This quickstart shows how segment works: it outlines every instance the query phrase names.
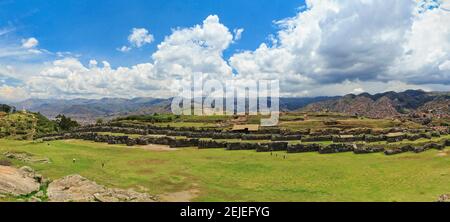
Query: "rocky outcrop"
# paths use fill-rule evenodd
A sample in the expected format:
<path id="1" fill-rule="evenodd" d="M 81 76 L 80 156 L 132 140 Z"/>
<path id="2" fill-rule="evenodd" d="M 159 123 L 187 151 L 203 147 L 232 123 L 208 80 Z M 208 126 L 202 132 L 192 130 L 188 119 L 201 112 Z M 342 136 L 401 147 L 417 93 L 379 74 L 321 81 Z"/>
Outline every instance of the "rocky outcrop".
<path id="1" fill-rule="evenodd" d="M 444 194 L 440 196 L 439 197 L 437 201 L 438 202 L 450 202 L 450 194 Z"/>
<path id="2" fill-rule="evenodd" d="M 132 190 L 114 189 L 107 188 L 83 177 L 79 175 L 72 175 L 56 180 L 49 184 L 47 192 L 49 201 L 56 202 L 152 202 L 156 199 L 148 194 L 136 192 Z"/>
<path id="3" fill-rule="evenodd" d="M 405 111 L 417 112 L 418 114 L 429 113 L 435 116 L 449 116 L 449 105 L 450 101 L 447 95 L 440 95 L 436 93 L 429 93 L 418 90 L 406 90 L 408 91 L 398 93 L 396 92 L 388 92 L 372 95 L 365 93 L 358 95 L 349 94 L 345 96 L 310 104 L 303 109 L 303 111 L 318 112 L 326 111 L 344 113 L 352 115 L 365 116 L 375 118 L 385 118 L 403 115 Z"/>
<path id="4" fill-rule="evenodd" d="M 303 110 L 313 112 L 320 112 L 327 111 L 343 113 L 354 115 L 361 115 L 370 117 L 375 118 L 383 118 L 395 116 L 399 115 L 399 112 L 395 109 L 396 105 L 390 98 L 384 97 L 378 98 L 374 100 L 368 96 L 362 95 L 358 96 L 354 95 L 348 95 L 341 98 L 327 101 L 320 102 L 309 105 Z"/>
<path id="5" fill-rule="evenodd" d="M 18 169 L 13 167 L 5 166 L 0 166 L 0 194 L 4 194 L 14 196 L 27 195 L 31 193 L 36 192 L 40 189 L 40 184 L 42 177 L 34 172 L 31 168 L 27 167 L 22 167 L 24 168 Z"/>
<path id="6" fill-rule="evenodd" d="M 11 159 L 13 159 L 18 160 L 23 162 L 38 163 L 50 163 L 50 160 L 47 158 L 38 158 L 33 155 L 29 153 L 23 152 L 6 152 L 3 154 L 6 158 Z"/>

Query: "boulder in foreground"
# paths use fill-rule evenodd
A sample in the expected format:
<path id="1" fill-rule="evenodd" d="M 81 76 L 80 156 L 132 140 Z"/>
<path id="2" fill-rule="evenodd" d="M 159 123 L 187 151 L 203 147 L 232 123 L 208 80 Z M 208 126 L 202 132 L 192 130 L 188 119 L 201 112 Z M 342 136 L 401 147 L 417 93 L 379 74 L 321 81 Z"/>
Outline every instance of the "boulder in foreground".
<path id="1" fill-rule="evenodd" d="M 40 183 L 39 182 L 40 178 L 36 177 L 35 173 L 30 168 L 26 167 L 19 169 L 13 167 L 7 166 L 0 166 L 0 194 L 3 194 L 15 196 L 26 195 L 35 192 L 39 191 L 40 187 Z"/>
<path id="2" fill-rule="evenodd" d="M 147 194 L 136 192 L 131 190 L 115 189 L 107 188 L 83 177 L 79 175 L 70 175 L 63 178 L 56 180 L 49 184 L 47 192 L 49 201 L 56 202 L 154 202 L 155 198 Z"/>

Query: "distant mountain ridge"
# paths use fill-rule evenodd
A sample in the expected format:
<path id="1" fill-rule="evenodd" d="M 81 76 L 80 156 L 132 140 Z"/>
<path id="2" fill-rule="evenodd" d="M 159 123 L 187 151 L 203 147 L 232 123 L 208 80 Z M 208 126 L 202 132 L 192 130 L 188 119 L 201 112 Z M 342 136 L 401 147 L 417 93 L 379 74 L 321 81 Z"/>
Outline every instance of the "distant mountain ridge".
<path id="1" fill-rule="evenodd" d="M 372 94 L 364 93 L 357 95 L 351 94 L 341 97 L 310 104 L 303 108 L 302 111 L 317 112 L 321 112 L 326 111 L 344 113 L 354 115 L 360 115 L 375 118 L 384 118 L 419 112 L 428 112 L 449 115 L 449 108 L 450 94 L 444 92 L 440 93 L 434 92 L 427 92 L 420 90 L 408 90 L 403 92 L 388 92 L 371 95 Z"/>
<path id="2" fill-rule="evenodd" d="M 56 99 L 29 99 L 22 102 L 11 104 L 19 110 L 24 109 L 40 113 L 50 118 L 54 118 L 59 114 L 63 114 L 82 122 L 92 122 L 99 118 L 112 118 L 121 116 L 160 113 L 167 113 L 171 112 L 171 104 L 172 98 L 167 99 L 147 98 L 140 97 L 132 99 L 114 98 L 92 99 L 74 99 L 70 100 Z M 327 100 L 335 97 L 315 97 L 313 98 L 280 98 L 280 109 L 283 111 L 292 111 L 306 106 L 311 103 Z"/>
<path id="3" fill-rule="evenodd" d="M 374 118 L 383 118 L 418 112 L 426 112 L 433 110 L 441 114 L 449 114 L 450 106 L 450 93 L 427 92 L 419 90 L 408 90 L 404 92 L 389 92 L 374 94 L 364 93 L 357 95 L 351 94 L 343 96 L 327 97 L 295 98 L 280 98 L 280 111 L 299 111 L 320 112 L 327 111 L 362 115 Z M 108 119 L 122 116 L 161 113 L 167 113 L 171 112 L 171 98 L 165 99 L 140 97 L 132 99 L 114 98 L 92 99 L 74 99 L 70 100 L 58 99 L 29 99 L 22 102 L 11 104 L 19 110 L 24 109 L 40 113 L 50 118 L 54 118 L 59 114 L 63 114 L 82 122 L 92 122 L 99 118 L 104 118 Z"/>
<path id="4" fill-rule="evenodd" d="M 54 99 L 29 99 L 19 103 L 11 104 L 18 109 L 24 109 L 40 113 L 50 118 L 54 118 L 60 113 L 78 120 L 79 121 L 91 122 L 98 118 L 111 118 L 116 116 L 120 116 L 138 113 L 143 114 L 151 114 L 157 112 L 166 112 L 170 111 L 170 103 L 171 99 L 143 98 L 126 99 L 118 98 L 105 98 L 101 99 L 74 99 L 70 100 Z"/>

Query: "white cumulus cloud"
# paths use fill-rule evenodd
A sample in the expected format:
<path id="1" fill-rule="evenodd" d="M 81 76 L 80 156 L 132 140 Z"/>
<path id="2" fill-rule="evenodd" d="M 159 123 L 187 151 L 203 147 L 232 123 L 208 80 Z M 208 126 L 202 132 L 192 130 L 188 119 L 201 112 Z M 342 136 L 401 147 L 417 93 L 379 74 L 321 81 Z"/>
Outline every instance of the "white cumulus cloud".
<path id="1" fill-rule="evenodd" d="M 268 37 L 269 43 L 262 42 L 257 49 L 237 52 L 226 59 L 223 54 L 233 42 L 240 39 L 244 28 L 230 29 L 220 22 L 219 16 L 211 15 L 204 19 L 202 23 L 191 27 L 177 28 L 160 43 L 148 62 L 127 67 L 116 67 L 106 61 L 98 62 L 92 59 L 86 66 L 77 58 L 69 56 L 35 66 L 26 69 L 27 65 L 17 65 L 16 73 L 23 73 L 16 77 L 25 83 L 19 88 L 25 91 L 32 97 L 55 97 L 68 98 L 87 97 L 91 98 L 108 97 L 132 97 L 143 96 L 164 97 L 173 95 L 173 91 L 181 86 L 179 80 L 187 80 L 193 74 L 203 74 L 208 77 L 221 80 L 235 75 L 249 79 L 280 79 L 281 96 L 303 96 L 336 95 L 365 92 L 398 91 L 409 89 L 440 90 L 450 90 L 450 12 L 444 8 L 445 1 L 394 0 L 387 2 L 383 0 L 306 0 L 307 6 L 292 17 L 275 22 L 279 30 Z M 126 52 L 153 42 L 155 38 L 145 29 L 133 29 L 129 38 L 129 44 L 117 50 Z M 0 51 L 0 58 L 11 58 L 13 50 L 5 50 L 4 46 Z M 36 44 L 28 49 L 34 49 L 38 43 L 36 39 Z"/>
<path id="2" fill-rule="evenodd" d="M 36 47 L 39 43 L 39 42 L 36 38 L 32 37 L 31 38 L 25 39 L 22 40 L 22 47 L 26 49 L 30 49 Z"/>
<path id="3" fill-rule="evenodd" d="M 124 46 L 117 48 L 118 51 L 123 52 L 128 52 L 132 50 L 134 48 L 140 48 L 145 45 L 148 44 L 152 43 L 154 41 L 154 37 L 147 29 L 143 28 L 132 28 L 131 33 L 128 37 L 129 46 L 124 45 Z"/>

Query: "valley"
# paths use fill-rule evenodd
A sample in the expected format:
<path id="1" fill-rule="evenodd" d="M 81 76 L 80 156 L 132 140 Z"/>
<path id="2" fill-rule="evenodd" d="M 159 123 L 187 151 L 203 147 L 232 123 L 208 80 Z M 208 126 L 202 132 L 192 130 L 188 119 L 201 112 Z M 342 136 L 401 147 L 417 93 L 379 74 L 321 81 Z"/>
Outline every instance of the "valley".
<path id="1" fill-rule="evenodd" d="M 445 199 L 450 181 L 449 155 L 450 137 L 448 125 L 450 118 L 443 116 L 426 116 L 432 120 L 423 125 L 423 116 L 406 115 L 388 118 L 373 118 L 342 112 L 323 111 L 319 112 L 296 111 L 282 112 L 278 127 L 258 127 L 259 120 L 265 116 L 180 116 L 169 114 L 130 115 L 95 123 L 71 127 L 69 131 L 60 129 L 64 124 L 44 118 L 38 122 L 39 113 L 18 111 L 14 113 L 4 113 L 1 118 L 3 137 L 0 141 L 0 165 L 16 168 L 28 167 L 40 175 L 39 179 L 40 189 L 26 195 L 16 195 L 0 190 L 0 200 L 7 201 L 178 201 L 186 202 L 223 201 L 227 202 L 258 201 L 340 201 L 435 201 Z M 68 190 L 57 190 L 60 183 L 72 188 Z M 82 191 L 88 188 L 100 193 Z"/>

